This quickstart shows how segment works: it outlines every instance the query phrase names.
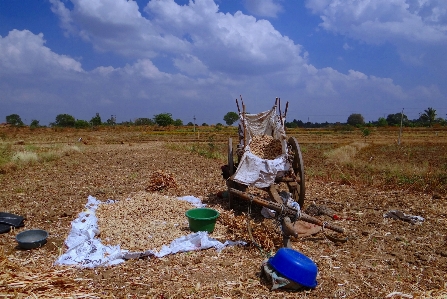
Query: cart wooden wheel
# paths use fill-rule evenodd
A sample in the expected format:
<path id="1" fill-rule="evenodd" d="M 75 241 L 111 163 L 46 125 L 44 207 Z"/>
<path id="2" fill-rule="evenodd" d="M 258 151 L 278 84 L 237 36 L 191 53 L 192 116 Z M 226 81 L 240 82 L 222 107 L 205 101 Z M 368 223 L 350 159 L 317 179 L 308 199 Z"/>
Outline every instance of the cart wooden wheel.
<path id="1" fill-rule="evenodd" d="M 297 187 L 289 184 L 289 190 L 292 194 L 295 201 L 297 201 L 302 210 L 304 206 L 305 192 L 305 184 L 304 165 L 302 155 L 299 144 L 295 137 L 290 137 L 288 141 L 288 145 L 289 145 L 293 154 L 292 168 L 294 172 L 296 177 L 296 181 L 298 185 Z"/>

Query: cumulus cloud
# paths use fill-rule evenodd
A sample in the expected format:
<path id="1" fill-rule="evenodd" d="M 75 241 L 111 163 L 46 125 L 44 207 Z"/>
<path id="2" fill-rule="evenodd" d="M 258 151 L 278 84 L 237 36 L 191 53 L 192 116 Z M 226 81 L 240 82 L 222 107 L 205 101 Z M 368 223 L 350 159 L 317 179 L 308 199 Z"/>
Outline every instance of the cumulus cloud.
<path id="1" fill-rule="evenodd" d="M 27 30 L 20 31 L 18 30 L 11 30 L 7 36 L 3 38 L 0 35 L 0 73 L 19 73 L 28 74 L 36 71 L 41 72 L 57 73 L 61 72 L 83 72 L 81 65 L 78 61 L 64 55 L 59 55 L 51 51 L 48 47 L 44 46 L 45 42 L 44 35 L 40 33 L 36 35 Z"/>
<path id="2" fill-rule="evenodd" d="M 319 26 L 326 31 L 344 35 L 358 41 L 376 46 L 387 45 L 392 45 L 398 54 L 401 61 L 411 66 L 423 68 L 440 78 L 447 76 L 447 60 L 443 57 L 441 49 L 447 48 L 447 2 L 442 0 L 377 0 L 373 1 L 365 0 L 350 1 L 332 0 L 307 0 L 306 5 L 313 13 L 319 15 L 322 21 Z"/>
<path id="3" fill-rule="evenodd" d="M 400 40 L 404 40 L 414 43 L 420 43 L 435 44 L 440 42 L 445 43 L 447 39 L 447 2 L 440 0 L 427 0 L 423 1 L 409 0 L 381 0 L 371 1 L 367 0 L 351 1 L 347 2 L 338 0 L 306 0 L 306 6 L 314 13 L 320 15 L 323 22 L 319 25 L 326 30 L 347 35 L 347 36 L 373 44 L 378 44 L 386 42 L 393 43 Z"/>
<path id="4" fill-rule="evenodd" d="M 98 50 L 112 52 L 123 57 L 124 65 L 112 67 L 103 64 L 90 71 L 83 70 L 81 63 L 73 58 L 55 52 L 46 46 L 43 34 L 35 34 L 27 30 L 14 30 L 0 40 L 0 89 L 3 93 L 0 103 L 10 113 L 16 113 L 14 103 L 34 103 L 25 107 L 32 113 L 44 115 L 53 114 L 53 118 L 60 113 L 70 113 L 81 119 L 89 119 L 99 111 L 104 115 L 117 114 L 119 121 L 169 112 L 187 122 L 186 114 L 202 116 L 199 122 L 221 123 L 224 112 L 234 111 L 234 99 L 242 94 L 249 110 L 269 109 L 277 96 L 291 103 L 291 111 L 320 115 L 327 111 L 335 111 L 348 105 L 359 111 L 393 103 L 400 108 L 405 101 L 415 101 L 410 92 L 397 84 L 391 79 L 375 77 L 356 70 L 343 73 L 329 67 L 319 69 L 309 63 L 302 46 L 277 31 L 270 22 L 239 12 L 232 14 L 221 12 L 213 0 L 190 1 L 188 5 L 179 5 L 172 0 L 149 1 L 141 14 L 136 2 L 109 0 L 73 0 L 70 9 L 61 0 L 51 0 L 52 10 L 60 18 L 61 26 L 69 35 L 77 35 Z M 320 13 L 328 18 L 327 30 L 351 30 L 347 26 L 341 27 L 339 17 L 349 13 L 340 13 L 341 6 L 335 1 L 307 1 L 307 5 L 316 13 Z M 424 15 L 424 24 L 439 24 L 444 16 L 441 10 L 431 14 L 407 10 L 401 13 Z M 440 98 L 439 89 L 422 87 L 417 90 L 419 94 Z M 157 58 L 172 64 L 167 66 L 157 63 Z M 334 13 L 326 4 L 335 4 Z M 359 20 L 365 18 L 359 13 Z"/>
<path id="5" fill-rule="evenodd" d="M 207 66 L 195 56 L 189 54 L 185 54 L 180 58 L 174 58 L 174 65 L 182 72 L 186 74 L 194 76 L 201 75 L 206 75 L 208 72 Z"/>
<path id="6" fill-rule="evenodd" d="M 213 0 L 200 0 L 192 1 L 187 5 L 179 5 L 172 0 L 149 1 L 144 10 L 150 18 L 142 17 L 135 1 L 91 0 L 87 1 L 73 0 L 73 10 L 68 10 L 60 0 L 51 0 L 53 10 L 61 19 L 64 28 L 78 28 L 78 34 L 93 45 L 97 49 L 103 51 L 111 51 L 128 57 L 141 58 L 152 58 L 162 55 L 174 55 L 173 63 L 177 67 L 181 67 L 181 63 L 188 55 L 196 60 L 196 65 L 201 63 L 211 70 L 223 72 L 234 72 L 250 74 L 258 72 L 273 71 L 289 64 L 291 58 L 295 60 L 303 60 L 301 47 L 288 38 L 281 35 L 268 21 L 262 20 L 238 12 L 233 15 L 221 13 Z M 269 4 L 276 7 L 274 3 L 267 1 L 265 5 Z M 183 72 L 191 69 L 178 68 Z M 227 61 L 234 61 L 228 65 Z"/>
<path id="7" fill-rule="evenodd" d="M 277 17 L 279 13 L 283 12 L 283 7 L 277 1 L 273 0 L 265 0 L 261 1 L 255 0 L 244 0 L 244 4 L 248 11 L 248 12 L 257 16 L 264 17 Z"/>

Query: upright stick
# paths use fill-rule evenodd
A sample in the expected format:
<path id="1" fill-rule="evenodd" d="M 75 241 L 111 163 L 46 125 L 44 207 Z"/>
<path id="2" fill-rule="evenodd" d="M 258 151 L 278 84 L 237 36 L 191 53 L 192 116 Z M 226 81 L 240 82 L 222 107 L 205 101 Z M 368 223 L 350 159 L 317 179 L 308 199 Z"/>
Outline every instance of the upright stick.
<path id="1" fill-rule="evenodd" d="M 282 127 L 283 126 L 284 126 L 282 118 L 281 106 L 279 105 L 281 105 L 280 98 L 278 98 L 278 104 L 279 114 Z"/>
<path id="2" fill-rule="evenodd" d="M 243 114 L 242 112 L 243 117 L 244 133 L 244 149 L 246 145 L 246 125 L 245 112 L 246 114 L 245 108 L 245 104 L 242 104 L 243 110 Z"/>
<path id="3" fill-rule="evenodd" d="M 241 111 L 240 112 L 239 102 L 238 104 L 238 100 L 236 97 L 236 103 L 239 115 Z"/>

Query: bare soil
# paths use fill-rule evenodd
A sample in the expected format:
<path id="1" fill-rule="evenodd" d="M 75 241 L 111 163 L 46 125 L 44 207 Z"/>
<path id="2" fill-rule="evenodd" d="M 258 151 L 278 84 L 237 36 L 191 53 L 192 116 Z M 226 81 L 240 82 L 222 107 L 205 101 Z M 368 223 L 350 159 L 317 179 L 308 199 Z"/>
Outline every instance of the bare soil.
<path id="1" fill-rule="evenodd" d="M 254 234 L 255 239 L 270 237 L 274 241 L 273 248 L 258 249 L 248 237 L 244 221 L 248 206 L 245 202 L 236 203 L 233 209 L 229 209 L 228 200 L 217 196 L 218 192 L 227 190 L 220 169 L 222 161 L 208 159 L 192 153 L 168 150 L 163 142 L 152 141 L 136 142 L 107 142 L 99 133 L 89 139 L 79 152 L 72 152 L 56 160 L 32 164 L 0 175 L 0 211 L 26 216 L 25 226 L 0 235 L 0 298 L 447 298 L 447 219 L 446 198 L 409 190 L 388 189 L 388 187 L 369 187 L 359 184 L 342 184 L 338 181 L 310 179 L 307 183 L 305 207 L 313 203 L 333 209 L 341 219 L 335 220 L 323 215 L 317 217 L 346 229 L 348 241 L 344 243 L 333 242 L 322 233 L 306 237 L 293 239 L 292 246 L 313 260 L 318 266 L 318 285 L 315 289 L 293 292 L 282 290 L 271 291 L 269 282 L 260 276 L 261 265 L 268 255 L 281 246 L 279 234 L 272 225 L 264 226 L 272 229 Z M 224 212 L 226 216 L 219 220 L 217 225 L 226 228 L 226 234 L 220 238 L 229 240 L 244 237 L 248 246 L 228 247 L 219 253 L 214 249 L 169 255 L 163 258 L 149 258 L 127 261 L 117 266 L 88 269 L 53 266 L 54 261 L 65 250 L 64 241 L 71 227 L 71 223 L 84 208 L 89 194 L 101 200 L 124 200 L 137 192 L 146 191 L 151 174 L 163 169 L 173 174 L 178 186 L 161 193 L 172 196 L 192 195 L 201 198 L 203 202 Z M 15 239 L 16 233 L 31 228 L 40 228 L 49 231 L 48 243 L 41 248 L 32 250 L 19 250 Z M 424 222 L 416 224 L 384 217 L 384 213 L 393 209 L 425 218 Z M 60 142 L 77 144 L 73 136 L 62 135 Z M 34 136 L 24 137 L 24 144 L 14 145 L 21 148 L 33 141 Z M 307 152 L 303 152 L 305 161 L 319 162 Z M 259 208 L 253 207 L 251 217 L 258 219 Z M 238 221 L 238 226 L 227 221 Z M 46 142 L 40 141 L 39 146 L 44 146 Z"/>

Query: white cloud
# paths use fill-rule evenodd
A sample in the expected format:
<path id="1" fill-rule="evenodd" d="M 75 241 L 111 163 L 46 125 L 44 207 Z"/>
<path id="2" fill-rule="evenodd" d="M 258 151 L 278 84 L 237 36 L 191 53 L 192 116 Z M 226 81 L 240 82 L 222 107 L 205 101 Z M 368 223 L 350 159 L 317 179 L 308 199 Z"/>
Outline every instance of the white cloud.
<path id="1" fill-rule="evenodd" d="M 373 44 L 377 44 L 388 42 L 395 44 L 403 41 L 407 41 L 411 43 L 419 43 L 430 44 L 445 43 L 447 40 L 447 2 L 442 0 L 437 1 L 395 0 L 377 0 L 373 1 L 365 0 L 352 1 L 330 0 L 307 0 L 306 5 L 314 14 L 319 14 L 323 22 L 319 25 L 324 29 L 338 33 L 344 34 L 352 38 L 364 41 Z"/>
<path id="2" fill-rule="evenodd" d="M 206 66 L 196 57 L 187 53 L 180 58 L 175 58 L 174 61 L 174 65 L 181 71 L 186 74 L 194 76 L 199 75 L 204 75 L 208 74 L 208 70 Z"/>
<path id="3" fill-rule="evenodd" d="M 349 44 L 345 42 L 343 45 L 343 49 L 346 50 L 352 50 L 353 49 Z"/>
<path id="4" fill-rule="evenodd" d="M 48 72 L 55 75 L 60 72 L 83 72 L 81 65 L 79 62 L 65 55 L 59 55 L 51 51 L 48 47 L 44 46 L 45 42 L 42 32 L 36 35 L 27 30 L 20 31 L 18 30 L 11 30 L 7 36 L 3 38 L 0 35 L 0 73 L 19 73 L 29 74 L 35 72 Z"/>
<path id="5" fill-rule="evenodd" d="M 268 21 L 262 20 L 257 21 L 254 17 L 237 12 L 233 15 L 219 12 L 218 7 L 212 0 L 200 0 L 192 1 L 187 5 L 178 5 L 172 0 L 150 1 L 144 9 L 150 19 L 143 17 L 139 12 L 135 1 L 89 0 L 73 0 L 73 9 L 68 13 L 61 0 L 52 0 L 53 9 L 59 16 L 64 24 L 70 22 L 70 28 L 79 28 L 78 34 L 93 45 L 97 49 L 103 51 L 111 51 L 128 57 L 141 58 L 153 58 L 159 55 L 172 55 L 174 62 L 178 68 L 186 56 L 194 57 L 208 69 L 223 72 L 234 72 L 250 74 L 277 70 L 291 63 L 290 59 L 294 59 L 293 63 L 303 61 L 301 54 L 301 47 L 288 38 L 280 34 Z M 232 65 L 226 62 L 233 61 Z"/>
<path id="6" fill-rule="evenodd" d="M 423 69 L 431 73 L 435 73 L 438 78 L 447 77 L 447 61 L 444 54 L 447 44 L 447 1 L 441 0 L 354 0 L 347 1 L 337 0 L 307 0 L 306 5 L 313 13 L 319 15 L 322 21 L 320 27 L 330 32 L 341 34 L 353 39 L 375 46 L 392 45 L 399 56 L 401 61 L 409 65 Z"/>
<path id="7" fill-rule="evenodd" d="M 283 12 L 283 7 L 277 1 L 273 0 L 261 0 L 263 1 L 255 0 L 244 0 L 244 4 L 248 11 L 252 14 L 262 17 L 277 17 L 279 13 Z"/>
<path id="8" fill-rule="evenodd" d="M 388 78 L 379 78 L 354 70 L 342 73 L 332 68 L 319 69 L 309 63 L 302 47 L 276 30 L 269 21 L 263 20 L 238 12 L 233 15 L 219 12 L 217 4 L 210 0 L 196 0 L 182 6 L 171 0 L 150 1 L 145 8 L 148 18 L 141 15 L 136 4 L 125 1 L 93 0 L 73 0 L 73 9 L 69 10 L 59 0 L 51 0 L 54 11 L 61 19 L 64 29 L 82 36 L 96 48 L 120 54 L 127 63 L 120 67 L 100 66 L 91 71 L 84 71 L 80 63 L 72 58 L 58 54 L 46 46 L 42 34 L 15 30 L 0 40 L 0 103 L 3 113 L 17 113 L 15 104 L 26 103 L 27 115 L 20 115 L 24 119 L 40 119 L 42 123 L 47 123 L 60 113 L 69 113 L 80 119 L 90 119 L 97 111 L 104 115 L 117 114 L 118 122 L 138 117 L 150 117 L 158 113 L 169 112 L 185 121 L 194 114 L 200 117 L 199 122 L 219 123 L 226 112 L 235 110 L 234 99 L 242 94 L 248 110 L 255 111 L 271 108 L 276 95 L 285 101 L 290 101 L 289 114 L 328 114 L 348 106 L 358 111 L 372 111 L 380 107 L 391 106 L 401 108 L 404 103 L 417 102 L 412 93 L 416 91 L 428 98 L 440 101 L 441 96 L 438 89 L 422 87 L 406 90 Z M 431 23 L 442 19 L 443 13 L 439 11 L 426 17 Z M 173 63 L 169 66 L 157 65 L 157 57 Z M 324 9 L 324 5 L 313 0 L 314 9 Z M 41 118 L 50 114 L 50 120 Z M 332 120 L 323 118 L 315 121 Z"/>

